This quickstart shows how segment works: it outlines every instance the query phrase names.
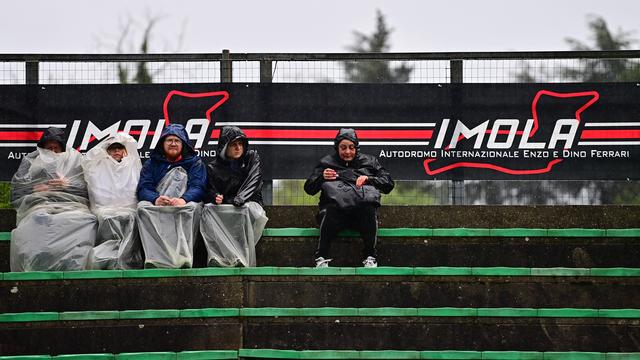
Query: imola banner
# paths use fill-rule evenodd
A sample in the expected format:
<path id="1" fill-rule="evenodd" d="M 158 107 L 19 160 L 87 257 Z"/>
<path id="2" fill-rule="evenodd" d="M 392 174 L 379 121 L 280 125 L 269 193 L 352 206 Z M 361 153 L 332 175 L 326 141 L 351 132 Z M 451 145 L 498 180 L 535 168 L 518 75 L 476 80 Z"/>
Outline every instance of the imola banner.
<path id="1" fill-rule="evenodd" d="M 528 179 L 640 179 L 640 87 L 635 83 L 557 84 L 245 84 L 216 84 L 0 86 L 0 158 L 3 165 L 1 180 L 9 180 L 25 154 L 33 150 L 44 129 L 50 126 L 65 128 L 69 145 L 84 152 L 109 135 L 120 131 L 132 134 L 139 141 L 139 152 L 144 160 L 157 144 L 163 127 L 168 123 L 184 123 L 194 145 L 205 160 L 215 157 L 220 127 L 237 124 L 250 138 L 250 147 L 257 149 L 261 156 L 264 174 L 266 179 L 307 178 L 318 158 L 333 151 L 333 139 L 340 127 L 355 127 L 361 142 L 360 151 L 376 155 L 397 179 Z"/>

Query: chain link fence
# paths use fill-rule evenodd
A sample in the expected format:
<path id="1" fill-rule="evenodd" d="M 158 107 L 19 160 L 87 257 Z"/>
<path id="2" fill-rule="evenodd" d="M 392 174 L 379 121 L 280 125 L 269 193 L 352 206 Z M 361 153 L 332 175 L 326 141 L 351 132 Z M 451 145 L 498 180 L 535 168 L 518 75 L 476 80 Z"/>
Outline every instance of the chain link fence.
<path id="1" fill-rule="evenodd" d="M 420 84 L 471 83 L 555 83 L 586 82 L 640 82 L 640 51 L 586 52 L 446 53 L 311 54 L 234 54 L 224 51 L 220 54 L 70 55 L 0 55 L 0 85 L 40 84 L 44 85 L 140 83 L 142 71 L 148 76 L 145 81 L 156 83 L 206 83 L 235 82 L 312 83 L 397 82 L 398 78 L 388 78 L 397 69 L 409 69 L 406 77 L 400 82 Z M 640 204 L 640 181 L 438 181 L 427 180 L 423 181 L 398 181 L 396 188 L 391 194 L 383 197 L 383 204 L 428 205 L 465 204 L 474 205 L 584 205 L 607 204 Z M 304 180 L 276 180 L 265 186 L 267 202 L 277 205 L 309 205 L 317 203 L 317 198 L 306 195 L 302 188 Z M 374 69 L 368 78 L 357 78 L 348 70 L 356 67 Z"/>

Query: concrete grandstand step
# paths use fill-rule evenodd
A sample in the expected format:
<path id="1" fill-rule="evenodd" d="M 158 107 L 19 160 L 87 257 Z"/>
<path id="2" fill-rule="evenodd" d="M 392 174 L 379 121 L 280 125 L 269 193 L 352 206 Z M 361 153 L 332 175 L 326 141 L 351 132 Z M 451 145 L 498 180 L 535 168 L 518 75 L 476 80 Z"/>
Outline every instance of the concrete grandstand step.
<path id="1" fill-rule="evenodd" d="M 242 348 L 309 350 L 335 349 L 340 350 L 386 350 L 391 343 L 399 350 L 433 350 L 456 349 L 478 351 L 494 350 L 503 351 L 589 351 L 604 352 L 637 350 L 636 338 L 640 335 L 640 309 L 562 309 L 502 308 L 236 308 L 230 309 L 186 309 L 92 312 L 37 313 L 0 314 L 0 345 L 5 355 L 109 352 L 206 350 L 214 346 L 221 350 L 230 350 Z"/>
<path id="2" fill-rule="evenodd" d="M 0 312 L 158 309 L 214 307 L 352 307 L 356 306 L 377 307 L 391 306 L 410 307 L 439 307 L 443 306 L 466 307 L 490 306 L 495 307 L 584 307 L 607 308 L 640 308 L 640 268 L 511 268 L 499 267 L 477 268 L 464 267 L 456 268 L 445 267 L 415 268 L 404 267 L 354 268 L 295 268 L 257 267 L 249 268 L 158 269 L 124 271 L 101 271 L 0 273 Z"/>

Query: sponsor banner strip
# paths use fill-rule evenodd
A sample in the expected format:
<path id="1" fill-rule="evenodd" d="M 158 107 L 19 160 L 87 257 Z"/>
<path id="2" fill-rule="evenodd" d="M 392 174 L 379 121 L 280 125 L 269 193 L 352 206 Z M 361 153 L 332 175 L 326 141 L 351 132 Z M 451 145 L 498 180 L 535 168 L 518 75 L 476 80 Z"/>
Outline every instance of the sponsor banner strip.
<path id="1" fill-rule="evenodd" d="M 640 145 L 640 141 L 582 141 L 578 143 L 578 145 L 583 146 L 623 146 L 636 145 Z"/>
<path id="2" fill-rule="evenodd" d="M 266 139 L 333 139 L 337 134 L 337 130 L 317 130 L 295 129 L 244 129 L 246 136 L 251 139 L 255 138 Z M 359 140 L 380 139 L 403 140 L 418 139 L 430 139 L 433 134 L 433 130 L 357 130 Z M 220 129 L 214 129 L 211 134 L 211 138 L 218 138 L 220 133 Z"/>
<path id="3" fill-rule="evenodd" d="M 65 124 L 0 124 L 0 128 L 43 128 L 45 129 L 50 127 L 65 128 L 68 126 Z"/>
<path id="4" fill-rule="evenodd" d="M 612 123 L 606 122 L 591 122 L 589 123 L 585 123 L 584 127 L 627 127 L 640 126 L 640 122 L 610 122 Z"/>
<path id="5" fill-rule="evenodd" d="M 581 135 L 581 139 L 640 139 L 640 130 L 584 130 Z"/>
<path id="6" fill-rule="evenodd" d="M 34 142 L 32 143 L 0 143 L 0 147 L 36 147 L 37 145 L 38 144 Z"/>
<path id="7" fill-rule="evenodd" d="M 252 145 L 288 145 L 311 146 L 333 146 L 333 141 L 301 141 L 289 140 L 291 141 L 283 140 L 251 140 L 250 143 Z M 385 142 L 369 141 L 361 141 L 360 144 L 362 146 L 427 146 L 430 142 L 393 142 L 389 141 Z M 215 145 L 218 143 L 215 141 L 209 141 L 207 145 Z"/>
<path id="8" fill-rule="evenodd" d="M 344 123 L 330 122 L 326 123 L 312 122 L 216 122 L 214 126 L 251 126 L 274 127 L 326 127 L 345 128 L 380 127 L 435 127 L 437 123 Z"/>
<path id="9" fill-rule="evenodd" d="M 0 132 L 0 140 L 35 140 L 39 140 L 43 133 L 42 131 L 6 131 L 4 132 Z"/>

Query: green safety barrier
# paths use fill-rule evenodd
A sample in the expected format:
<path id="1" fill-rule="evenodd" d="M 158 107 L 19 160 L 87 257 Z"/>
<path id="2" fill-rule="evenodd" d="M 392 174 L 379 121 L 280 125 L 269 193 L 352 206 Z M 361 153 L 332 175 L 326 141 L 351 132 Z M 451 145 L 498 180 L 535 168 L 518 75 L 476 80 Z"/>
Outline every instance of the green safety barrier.
<path id="1" fill-rule="evenodd" d="M 190 360 L 223 359 L 253 358 L 258 359 L 397 359 L 444 359 L 511 360 L 613 360 L 636 359 L 640 358 L 640 352 L 602 352 L 548 352 L 526 351 L 474 351 L 452 350 L 425 350 L 421 351 L 409 350 L 303 350 L 259 349 L 241 349 L 237 350 L 215 350 L 168 352 L 147 352 L 112 354 L 81 354 L 59 355 L 55 356 L 43 355 L 0 356 L 0 360 L 62 359 L 75 360 L 143 360 Z"/>
<path id="2" fill-rule="evenodd" d="M 435 308 L 402 308 L 388 307 L 366 308 L 335 308 L 331 307 L 309 308 L 287 308 L 266 307 L 262 308 L 219 308 L 143 310 L 105 311 L 38 312 L 6 313 L 0 314 L 0 323 L 60 321 L 121 320 L 138 319 L 208 318 L 231 317 L 523 317 L 546 318 L 615 318 L 640 319 L 640 309 L 596 309 L 574 308 L 456 308 L 449 307 Z"/>
<path id="3" fill-rule="evenodd" d="M 378 231 L 378 237 L 640 237 L 640 228 L 608 229 L 593 229 L 575 228 L 555 229 L 533 228 L 437 228 L 380 228 Z M 319 236 L 319 230 L 315 228 L 266 228 L 263 232 L 263 236 L 272 237 L 315 237 Z M 345 237 L 356 237 L 360 235 L 354 231 L 343 231 L 339 235 Z M 0 241 L 10 241 L 11 232 L 0 232 Z"/>
<path id="4" fill-rule="evenodd" d="M 312 268 L 304 267 L 270 267 L 233 268 L 164 269 L 116 270 L 105 270 L 34 272 L 12 272 L 0 273 L 0 281 L 33 281 L 66 280 L 112 279 L 131 278 L 147 278 L 237 276 L 486 276 L 491 277 L 510 276 L 577 277 L 635 277 L 640 276 L 640 268 L 626 268 L 622 267 L 610 268 L 530 268 L 508 267 L 379 267 L 375 268 L 349 267 Z"/>

